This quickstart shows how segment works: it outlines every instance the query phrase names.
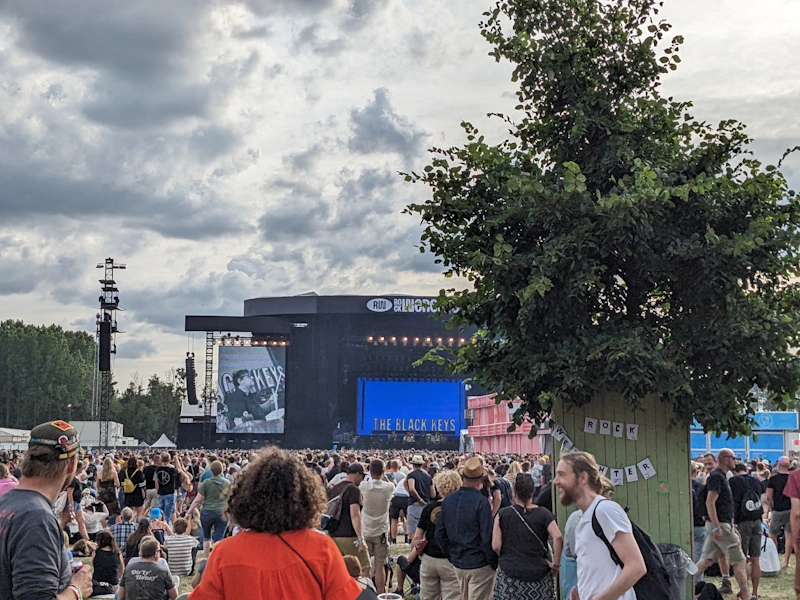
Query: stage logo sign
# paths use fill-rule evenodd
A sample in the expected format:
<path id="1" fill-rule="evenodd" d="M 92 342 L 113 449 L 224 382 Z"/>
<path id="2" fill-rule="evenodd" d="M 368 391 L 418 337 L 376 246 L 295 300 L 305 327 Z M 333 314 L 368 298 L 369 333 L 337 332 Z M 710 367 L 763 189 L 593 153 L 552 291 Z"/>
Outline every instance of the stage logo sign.
<path id="1" fill-rule="evenodd" d="M 435 307 L 434 307 L 436 300 L 432 298 L 413 298 L 403 297 L 394 299 L 376 298 L 370 299 L 367 303 L 367 308 L 373 312 L 387 312 L 391 311 L 397 313 L 436 313 Z"/>
<path id="2" fill-rule="evenodd" d="M 217 433 L 284 433 L 286 347 L 246 346 L 219 346 L 218 377 Z"/>

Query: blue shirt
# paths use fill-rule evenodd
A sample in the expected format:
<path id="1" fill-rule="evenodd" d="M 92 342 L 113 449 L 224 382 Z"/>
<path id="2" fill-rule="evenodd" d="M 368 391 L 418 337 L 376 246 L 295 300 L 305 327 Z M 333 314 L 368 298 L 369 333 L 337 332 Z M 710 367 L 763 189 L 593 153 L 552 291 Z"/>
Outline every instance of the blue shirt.
<path id="1" fill-rule="evenodd" d="M 436 543 L 450 556 L 450 561 L 457 569 L 474 569 L 495 564 L 496 556 L 491 547 L 493 522 L 490 502 L 476 489 L 464 486 L 444 499 L 436 526 Z"/>

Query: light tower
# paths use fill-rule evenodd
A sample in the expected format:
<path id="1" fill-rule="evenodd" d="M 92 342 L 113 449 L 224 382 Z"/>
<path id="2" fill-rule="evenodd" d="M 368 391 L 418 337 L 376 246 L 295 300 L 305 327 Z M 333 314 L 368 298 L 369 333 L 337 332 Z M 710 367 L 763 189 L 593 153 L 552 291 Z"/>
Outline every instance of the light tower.
<path id="1" fill-rule="evenodd" d="M 104 277 L 99 281 L 101 285 L 101 293 L 99 297 L 100 309 L 97 320 L 97 334 L 98 346 L 96 367 L 98 372 L 97 385 L 93 402 L 93 419 L 100 421 L 100 436 L 99 445 L 103 448 L 110 448 L 109 437 L 109 422 L 110 402 L 112 394 L 112 379 L 111 354 L 116 354 L 116 335 L 119 331 L 117 326 L 116 311 L 120 309 L 119 304 L 119 293 L 114 277 L 114 270 L 126 269 L 126 265 L 117 263 L 111 258 L 107 258 L 104 263 L 98 263 L 95 268 L 104 269 Z"/>

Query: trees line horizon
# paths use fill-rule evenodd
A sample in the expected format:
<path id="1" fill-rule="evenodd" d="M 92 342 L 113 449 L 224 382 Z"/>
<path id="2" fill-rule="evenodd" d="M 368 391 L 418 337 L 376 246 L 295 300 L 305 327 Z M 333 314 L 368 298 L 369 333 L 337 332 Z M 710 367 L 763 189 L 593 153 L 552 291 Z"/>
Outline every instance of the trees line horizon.
<path id="1" fill-rule="evenodd" d="M 0 322 L 0 427 L 30 429 L 43 422 L 58 419 L 80 421 L 91 420 L 92 389 L 94 380 L 96 344 L 94 336 L 82 331 L 71 331 L 57 325 L 31 325 L 19 320 L 10 319 Z M 109 418 L 123 425 L 125 435 L 149 443 L 156 441 L 163 433 L 175 440 L 182 402 L 186 394 L 184 368 L 175 368 L 163 375 L 151 374 L 145 382 L 136 372 L 124 389 L 120 390 L 117 382 L 113 382 Z"/>

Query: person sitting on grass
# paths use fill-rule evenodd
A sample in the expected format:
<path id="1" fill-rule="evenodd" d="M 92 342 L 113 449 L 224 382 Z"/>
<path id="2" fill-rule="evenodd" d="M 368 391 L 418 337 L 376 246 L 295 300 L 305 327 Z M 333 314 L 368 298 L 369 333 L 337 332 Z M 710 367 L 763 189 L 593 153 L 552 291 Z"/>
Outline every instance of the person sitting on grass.
<path id="1" fill-rule="evenodd" d="M 369 588 L 374 592 L 377 593 L 376 587 L 372 580 L 361 574 L 361 566 L 358 557 L 351 555 L 345 555 L 343 558 L 349 574 L 354 578 L 362 590 Z"/>

